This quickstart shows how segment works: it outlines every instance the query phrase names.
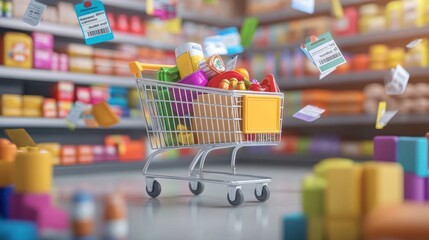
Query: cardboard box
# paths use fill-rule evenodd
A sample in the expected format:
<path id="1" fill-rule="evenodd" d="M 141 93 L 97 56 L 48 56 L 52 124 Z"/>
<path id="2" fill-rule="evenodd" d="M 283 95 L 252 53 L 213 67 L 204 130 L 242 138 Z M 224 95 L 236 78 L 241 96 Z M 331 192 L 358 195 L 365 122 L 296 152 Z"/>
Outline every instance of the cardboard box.
<path id="1" fill-rule="evenodd" d="M 196 131 L 195 136 L 196 144 L 228 143 L 231 142 L 240 142 L 244 141 L 244 134 L 237 132 L 242 131 L 242 120 L 233 121 L 234 118 L 241 118 L 241 103 L 238 99 L 234 97 L 215 94 L 203 94 L 194 99 L 193 104 L 194 113 L 192 121 L 192 131 Z M 240 107 L 237 107 L 239 103 Z"/>

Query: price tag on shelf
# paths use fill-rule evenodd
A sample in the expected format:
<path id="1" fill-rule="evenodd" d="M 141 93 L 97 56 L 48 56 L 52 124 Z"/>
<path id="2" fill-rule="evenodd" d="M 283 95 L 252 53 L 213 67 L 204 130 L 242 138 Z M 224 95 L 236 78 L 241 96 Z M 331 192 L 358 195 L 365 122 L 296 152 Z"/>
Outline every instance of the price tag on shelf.
<path id="1" fill-rule="evenodd" d="M 407 44 L 406 47 L 409 49 L 413 48 L 422 42 L 422 39 L 418 39 L 414 40 Z"/>
<path id="2" fill-rule="evenodd" d="M 333 39 L 330 31 L 318 36 L 318 40 L 314 42 L 306 42 L 305 46 L 315 63 L 321 73 L 334 69 L 340 65 L 346 63 L 346 61 L 337 45 Z"/>
<path id="3" fill-rule="evenodd" d="M 389 95 L 403 95 L 407 86 L 410 75 L 402 66 L 398 64 L 395 69 L 391 69 L 391 75 L 388 76 L 385 80 L 385 84 L 386 94 Z"/>
<path id="4" fill-rule="evenodd" d="M 291 5 L 292 8 L 299 11 L 310 14 L 313 14 L 314 12 L 315 4 L 315 0 L 292 0 Z"/>
<path id="5" fill-rule="evenodd" d="M 307 122 L 312 122 L 321 117 L 321 114 L 325 112 L 325 110 L 316 106 L 311 105 L 307 105 L 307 106 L 303 108 L 293 115 L 293 117 Z"/>
<path id="6" fill-rule="evenodd" d="M 379 103 L 377 114 L 376 125 L 376 129 L 383 129 L 392 118 L 397 114 L 398 110 L 387 111 L 387 103 L 384 101 L 383 101 Z"/>
<path id="7" fill-rule="evenodd" d="M 78 101 L 76 101 L 72 108 L 65 119 L 68 126 L 73 129 L 75 128 L 78 122 L 87 108 L 88 108 L 88 105 Z"/>
<path id="8" fill-rule="evenodd" d="M 28 24 L 33 26 L 37 26 L 40 22 L 44 12 L 47 6 L 34 0 L 31 0 L 27 7 L 27 8 L 23 16 L 22 21 Z"/>
<path id="9" fill-rule="evenodd" d="M 95 44 L 115 39 L 109 23 L 105 10 L 104 6 L 102 2 L 98 0 L 94 0 L 92 1 L 86 1 L 82 3 L 77 4 L 74 6 L 78 19 L 86 44 L 89 45 Z"/>
<path id="10" fill-rule="evenodd" d="M 226 65 L 226 71 L 231 71 L 235 69 L 237 63 L 238 57 L 238 55 L 236 55 L 236 56 L 229 60 L 228 61 Z"/>

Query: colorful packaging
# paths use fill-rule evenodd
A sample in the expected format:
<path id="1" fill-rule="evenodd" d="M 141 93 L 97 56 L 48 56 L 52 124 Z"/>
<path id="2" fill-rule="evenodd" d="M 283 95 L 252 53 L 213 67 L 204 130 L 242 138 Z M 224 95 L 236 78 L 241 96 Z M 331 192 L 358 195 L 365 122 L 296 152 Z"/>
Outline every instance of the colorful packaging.
<path id="1" fill-rule="evenodd" d="M 202 70 L 208 79 L 211 79 L 217 75 L 225 71 L 226 69 L 224 63 L 222 59 L 219 55 L 214 55 L 210 57 L 199 63 L 199 69 Z"/>
<path id="2" fill-rule="evenodd" d="M 205 59 L 204 58 L 203 51 L 201 45 L 192 42 L 188 42 L 176 48 L 175 51 L 176 60 L 178 69 L 179 69 L 180 75 L 182 79 L 185 77 L 198 70 L 198 65 L 200 61 Z"/>
<path id="3" fill-rule="evenodd" d="M 34 68 L 45 69 L 50 69 L 52 68 L 53 60 L 53 55 L 54 39 L 52 34 L 48 34 L 35 32 L 32 35 L 33 39 L 34 55 L 33 62 Z"/>
<path id="4" fill-rule="evenodd" d="M 402 1 L 397 0 L 399 1 L 392 1 L 387 4 L 386 5 L 385 12 L 385 16 L 388 30 L 396 30 L 402 28 L 403 24 L 403 9 Z"/>
<path id="5" fill-rule="evenodd" d="M 13 32 L 6 32 L 3 37 L 2 54 L 1 58 L 3 65 L 11 67 L 32 68 L 33 54 L 33 42 L 30 36 L 26 35 L 28 34 Z"/>

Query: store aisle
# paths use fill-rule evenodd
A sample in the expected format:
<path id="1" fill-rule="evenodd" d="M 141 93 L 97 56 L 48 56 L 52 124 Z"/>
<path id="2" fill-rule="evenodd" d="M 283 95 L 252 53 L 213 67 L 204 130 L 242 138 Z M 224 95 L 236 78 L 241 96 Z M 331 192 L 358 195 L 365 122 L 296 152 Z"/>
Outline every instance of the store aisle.
<path id="1" fill-rule="evenodd" d="M 249 186 L 243 188 L 245 200 L 244 204 L 237 208 L 231 207 L 226 198 L 226 187 L 221 185 L 206 184 L 204 193 L 197 197 L 193 196 L 188 189 L 187 182 L 161 180 L 162 191 L 159 199 L 151 199 L 144 192 L 143 179 L 138 169 L 134 172 L 123 172 L 55 178 L 55 184 L 56 192 L 62 206 L 68 209 L 68 196 L 76 189 L 87 189 L 92 191 L 97 197 L 106 192 L 120 191 L 125 193 L 128 205 L 128 213 L 130 232 L 129 239 L 258 239 L 281 239 L 281 219 L 284 214 L 289 212 L 300 211 L 300 181 L 304 175 L 310 173 L 310 168 L 304 168 L 280 166 L 265 167 L 258 165 L 250 166 L 239 166 L 239 172 L 260 175 L 270 176 L 274 179 L 270 186 L 271 192 L 271 198 L 265 203 L 258 203 L 254 196 L 254 188 Z M 169 174 L 181 174 L 185 168 L 177 168 L 160 171 Z M 216 166 L 215 170 L 222 170 L 227 168 Z M 99 222 L 98 230 L 102 229 Z"/>

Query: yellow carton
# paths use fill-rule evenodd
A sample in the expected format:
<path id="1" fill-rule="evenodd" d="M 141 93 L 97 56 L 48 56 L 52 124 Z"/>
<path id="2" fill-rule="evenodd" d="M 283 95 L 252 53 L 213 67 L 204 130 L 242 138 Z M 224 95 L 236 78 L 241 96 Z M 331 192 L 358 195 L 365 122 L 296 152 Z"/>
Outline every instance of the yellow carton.
<path id="1" fill-rule="evenodd" d="M 33 56 L 33 45 L 32 38 L 26 34 L 22 33 L 12 32 L 8 32 L 3 36 L 2 57 L 2 61 L 5 66 L 13 67 L 28 68 L 32 68 Z"/>

